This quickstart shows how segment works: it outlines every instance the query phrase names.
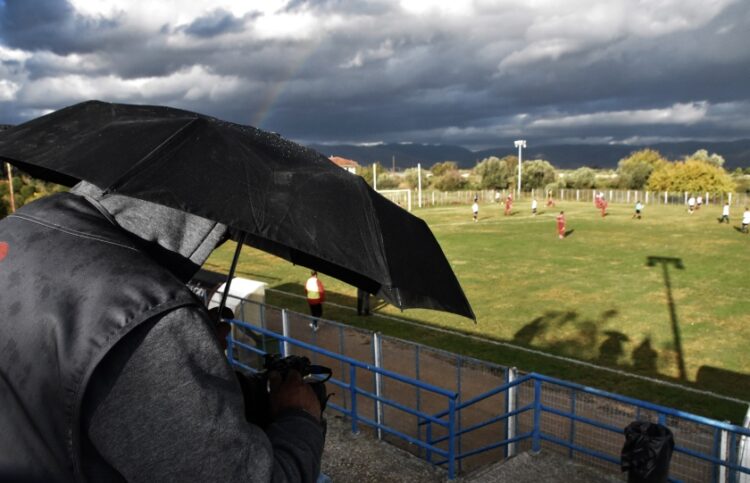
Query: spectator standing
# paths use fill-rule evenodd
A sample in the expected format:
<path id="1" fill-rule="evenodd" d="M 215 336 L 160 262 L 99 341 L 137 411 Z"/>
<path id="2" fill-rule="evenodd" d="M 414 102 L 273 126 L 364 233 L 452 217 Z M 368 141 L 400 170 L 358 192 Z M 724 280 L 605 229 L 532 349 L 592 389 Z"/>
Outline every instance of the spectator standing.
<path id="1" fill-rule="evenodd" d="M 370 316 L 370 303 L 369 299 L 370 295 L 367 291 L 359 288 L 357 290 L 357 314 L 361 315 Z"/>
<path id="2" fill-rule="evenodd" d="M 245 402 L 235 376 L 216 339 L 215 324 L 201 302 L 185 285 L 213 250 L 229 237 L 227 226 L 180 211 L 117 194 L 107 194 L 83 181 L 70 191 L 39 199 L 0 221 L 0 249 L 5 246 L 5 257 L 0 258 L 0 339 L 6 347 L 0 354 L 0 481 L 316 481 L 324 444 L 320 402 L 299 374 L 270 389 L 271 419 L 266 430 L 246 421 Z M 44 291 L 37 281 L 46 280 Z"/>
<path id="3" fill-rule="evenodd" d="M 305 285 L 307 300 L 313 320 L 309 325 L 315 333 L 318 329 L 318 318 L 322 317 L 323 307 L 323 303 L 325 300 L 325 291 L 322 282 L 318 279 L 316 271 L 311 271 L 311 275 L 307 280 Z"/>

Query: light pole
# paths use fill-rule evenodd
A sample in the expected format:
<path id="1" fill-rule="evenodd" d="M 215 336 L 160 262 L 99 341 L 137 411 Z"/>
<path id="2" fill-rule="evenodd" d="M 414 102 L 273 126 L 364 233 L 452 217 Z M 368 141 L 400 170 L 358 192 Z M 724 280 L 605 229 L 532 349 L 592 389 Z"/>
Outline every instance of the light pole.
<path id="1" fill-rule="evenodd" d="M 526 140 L 517 140 L 513 143 L 518 149 L 518 177 L 517 192 L 517 196 L 520 200 L 521 187 L 522 159 L 522 149 L 526 147 Z"/>

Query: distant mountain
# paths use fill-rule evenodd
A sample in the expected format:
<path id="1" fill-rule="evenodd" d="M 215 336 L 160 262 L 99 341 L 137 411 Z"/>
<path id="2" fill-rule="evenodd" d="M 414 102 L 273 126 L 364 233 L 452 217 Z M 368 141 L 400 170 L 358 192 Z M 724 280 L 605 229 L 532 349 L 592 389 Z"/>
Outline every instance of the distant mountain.
<path id="1" fill-rule="evenodd" d="M 523 153 L 525 159 L 546 159 L 558 168 L 571 169 L 586 166 L 601 168 L 615 168 L 619 160 L 633 152 L 647 147 L 655 149 L 669 159 L 679 159 L 700 149 L 705 149 L 712 153 L 718 153 L 726 159 L 725 168 L 732 169 L 739 167 L 750 167 L 750 138 L 727 142 L 701 142 L 697 141 L 660 143 L 649 145 L 595 145 L 581 144 L 538 146 L 531 144 Z M 420 161 L 426 169 L 435 163 L 448 160 L 457 162 L 460 168 L 470 168 L 483 159 L 492 155 L 500 157 L 517 154 L 517 150 L 509 143 L 511 147 L 501 147 L 477 151 L 472 151 L 460 146 L 397 143 L 360 146 L 362 145 L 311 145 L 308 146 L 328 156 L 334 155 L 352 159 L 362 164 L 369 164 L 379 161 L 386 167 L 391 167 L 393 158 L 398 169 L 413 167 Z"/>

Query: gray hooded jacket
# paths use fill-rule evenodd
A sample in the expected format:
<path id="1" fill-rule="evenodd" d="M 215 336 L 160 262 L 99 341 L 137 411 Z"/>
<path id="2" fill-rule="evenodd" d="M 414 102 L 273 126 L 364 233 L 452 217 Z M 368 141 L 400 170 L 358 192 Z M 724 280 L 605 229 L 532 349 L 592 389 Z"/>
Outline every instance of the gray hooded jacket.
<path id="1" fill-rule="evenodd" d="M 291 411 L 278 418 L 265 432 L 244 421 L 244 405 L 238 383 L 220 349 L 205 309 L 197 304 L 179 303 L 143 321 L 115 344 L 96 367 L 85 389 L 81 413 L 81 466 L 78 477 L 92 481 L 316 481 L 323 447 L 323 432 L 320 424 L 304 412 Z M 226 226 L 161 206 L 117 195 L 105 195 L 94 186 L 82 182 L 71 193 L 86 198 L 102 217 L 126 233 L 138 249 L 184 283 L 226 236 Z M 128 290 L 127 286 L 112 286 L 109 290 Z M 171 283 L 179 293 L 180 283 Z"/>

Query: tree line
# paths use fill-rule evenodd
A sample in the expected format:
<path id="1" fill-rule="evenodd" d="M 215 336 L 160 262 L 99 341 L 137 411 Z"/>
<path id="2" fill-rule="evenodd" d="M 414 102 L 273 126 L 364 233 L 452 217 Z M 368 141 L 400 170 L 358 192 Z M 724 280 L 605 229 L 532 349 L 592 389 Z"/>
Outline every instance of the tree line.
<path id="1" fill-rule="evenodd" d="M 616 170 L 597 170 L 587 167 L 582 167 L 572 171 L 561 172 L 548 161 L 541 159 L 522 161 L 521 182 L 524 190 L 593 189 L 621 189 L 680 192 L 750 192 L 750 168 L 738 168 L 730 174 L 723 167 L 725 160 L 721 155 L 701 149 L 690 155 L 678 160 L 668 160 L 654 149 L 643 149 L 632 153 L 619 161 Z M 482 189 L 512 189 L 517 182 L 518 170 L 518 158 L 512 154 L 501 158 L 493 156 L 483 159 L 472 170 L 459 170 L 457 162 L 449 161 L 437 163 L 422 172 L 422 188 L 443 191 Z M 410 168 L 398 174 L 389 171 L 381 165 L 377 166 L 377 189 L 417 188 L 417 168 Z M 369 166 L 360 168 L 358 172 L 372 185 L 373 169 Z"/>

